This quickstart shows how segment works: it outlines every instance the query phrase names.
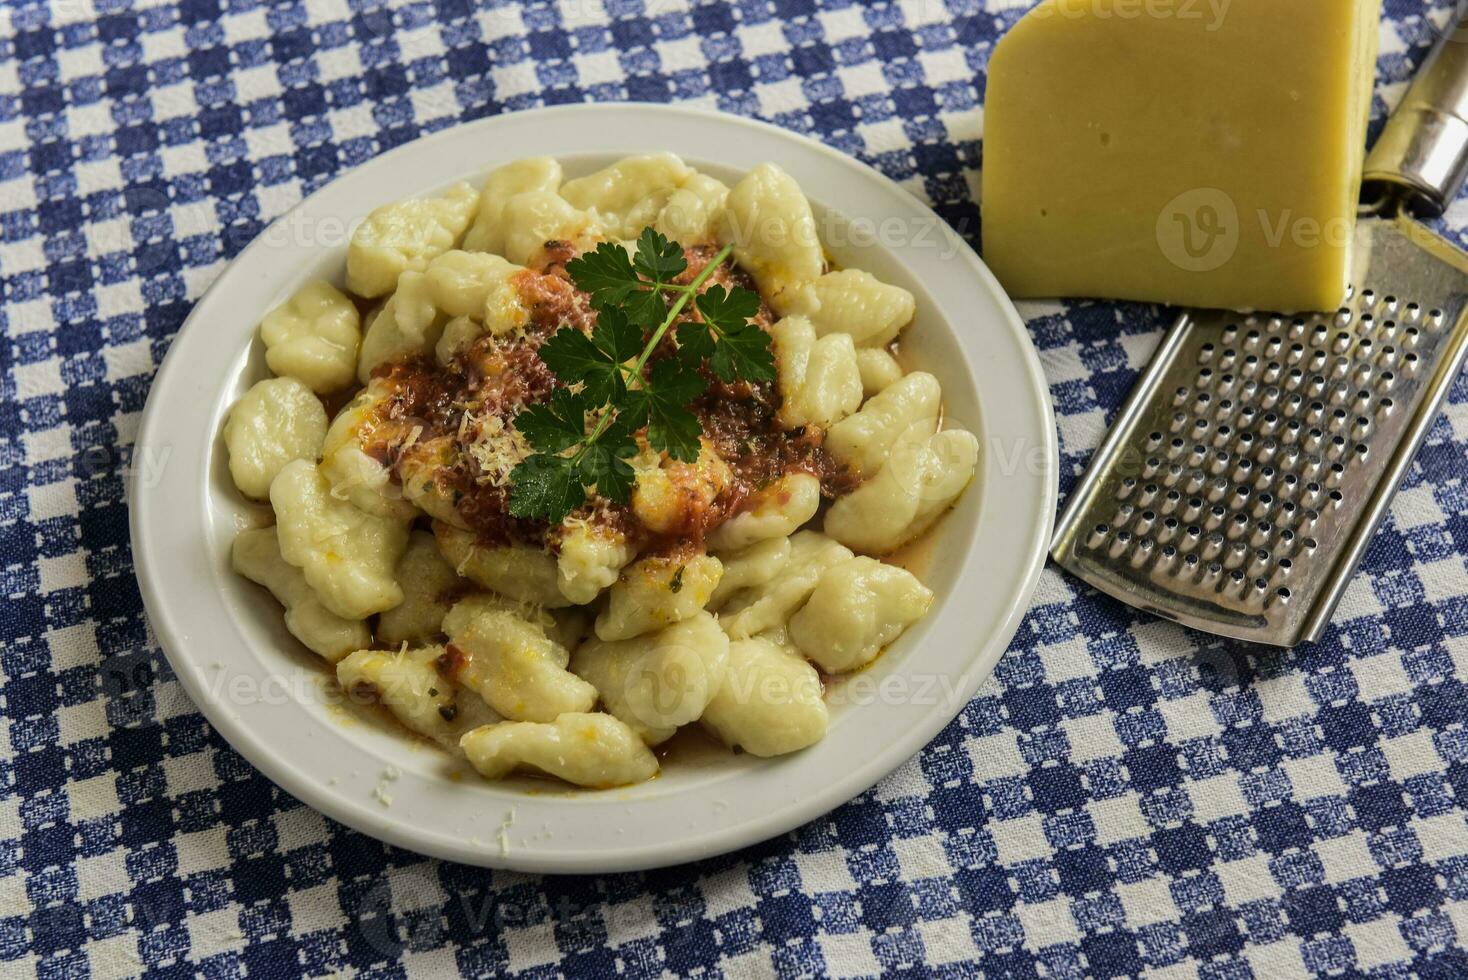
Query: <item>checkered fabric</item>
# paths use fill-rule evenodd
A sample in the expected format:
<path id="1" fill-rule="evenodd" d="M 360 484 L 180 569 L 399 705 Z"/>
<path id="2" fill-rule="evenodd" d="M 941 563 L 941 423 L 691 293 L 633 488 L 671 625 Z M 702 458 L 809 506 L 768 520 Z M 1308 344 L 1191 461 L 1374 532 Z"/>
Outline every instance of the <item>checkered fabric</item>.
<path id="1" fill-rule="evenodd" d="M 230 258 L 269 222 L 339 172 L 423 133 L 494 113 L 576 100 L 683 100 L 771 120 L 858 156 L 927 198 L 974 241 L 985 65 L 995 42 L 1030 0 L 917 0 L 893 4 L 767 0 L 687 6 L 667 0 L 588 0 L 478 5 L 468 0 L 385 5 L 374 0 L 30 0 L 0 11 L 0 575 L 0 975 L 53 977 L 523 974 L 856 975 L 902 970 L 942 976 L 1211 978 L 1468 976 L 1468 483 L 1468 383 L 1459 381 L 1324 641 L 1286 653 L 1244 649 L 1144 617 L 1050 570 L 995 677 L 932 744 L 871 792 L 791 835 L 725 858 L 648 874 L 546 879 L 432 862 L 340 828 L 275 788 L 215 735 L 180 691 L 148 630 L 133 577 L 123 490 L 127 455 L 152 374 L 193 303 Z M 1025 308 L 1058 411 L 1064 491 L 1073 483 L 1169 318 L 1160 308 L 1084 303 Z M 1449 11 L 1388 0 L 1375 113 L 1378 127 Z M 1446 226 L 1462 239 L 1468 208 L 1461 201 Z"/>

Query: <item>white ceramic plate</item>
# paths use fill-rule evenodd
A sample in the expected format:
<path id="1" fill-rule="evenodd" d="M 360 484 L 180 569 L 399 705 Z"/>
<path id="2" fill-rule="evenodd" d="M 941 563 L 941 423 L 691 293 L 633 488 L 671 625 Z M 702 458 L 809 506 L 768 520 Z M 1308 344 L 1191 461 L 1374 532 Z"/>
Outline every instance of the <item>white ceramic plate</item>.
<path id="1" fill-rule="evenodd" d="M 314 194 L 249 246 L 208 290 L 176 338 L 151 390 L 134 458 L 132 542 L 144 598 L 156 635 L 183 686 L 208 719 L 241 754 L 292 795 L 349 826 L 402 848 L 472 864 L 542 872 L 602 872 L 657 867 L 727 852 L 791 830 L 859 794 L 921 749 L 959 711 L 994 667 L 1021 620 L 1043 564 L 1055 509 L 1058 464 L 1052 412 L 1037 356 L 1015 311 L 975 254 L 927 207 L 880 174 L 807 138 L 735 117 L 675 107 L 584 105 L 512 114 L 447 130 L 386 153 Z M 330 702 L 323 666 L 291 639 L 269 594 L 229 571 L 229 545 L 238 529 L 269 520 L 232 489 L 219 434 L 229 406 L 265 369 L 255 327 L 262 314 L 311 277 L 341 278 L 348 224 L 389 200 L 424 195 L 518 157 L 547 154 L 561 158 L 569 177 L 650 149 L 667 149 L 729 183 L 760 161 L 777 161 L 806 189 L 835 260 L 905 286 L 918 297 L 918 318 L 903 336 L 906 360 L 939 376 L 949 417 L 980 435 L 984 454 L 979 476 L 914 560 L 938 597 L 933 610 L 866 671 L 834 689 L 829 734 L 817 746 L 776 761 L 708 752 L 673 759 L 653 782 L 607 792 L 562 792 L 549 782 L 487 783 L 437 751 Z"/>

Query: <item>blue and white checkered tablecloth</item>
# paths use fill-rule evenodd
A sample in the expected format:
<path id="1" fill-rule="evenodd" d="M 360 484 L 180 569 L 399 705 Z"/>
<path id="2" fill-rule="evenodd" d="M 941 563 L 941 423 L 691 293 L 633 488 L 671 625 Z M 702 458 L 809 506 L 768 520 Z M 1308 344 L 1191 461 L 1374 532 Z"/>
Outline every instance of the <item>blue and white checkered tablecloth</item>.
<path id="1" fill-rule="evenodd" d="M 920 755 L 864 796 L 789 836 L 718 860 L 646 874 L 550 879 L 452 866 L 387 847 L 335 825 L 272 786 L 214 733 L 180 691 L 150 635 L 132 573 L 123 485 L 128 452 L 152 374 L 193 303 L 229 260 L 270 221 L 338 173 L 417 135 L 488 114 L 577 100 L 682 100 L 771 120 L 862 158 L 925 197 L 975 240 L 986 59 L 1029 0 L 922 0 L 876 4 L 783 0 L 686 5 L 665 0 L 385 4 L 375 0 L 24 0 L 0 11 L 0 773 L 0 975 L 53 977 L 523 974 L 783 976 L 890 972 L 1001 977 L 1468 977 L 1468 384 L 1460 380 L 1324 642 L 1286 653 L 1249 651 L 1140 616 L 1050 570 L 1010 651 L 976 700 Z M 1058 411 L 1065 491 L 1077 476 L 1169 318 L 1160 308 L 1083 303 L 1025 308 Z M 1388 0 L 1375 113 L 1378 127 L 1449 11 Z M 1446 225 L 1462 239 L 1468 208 L 1460 201 Z"/>

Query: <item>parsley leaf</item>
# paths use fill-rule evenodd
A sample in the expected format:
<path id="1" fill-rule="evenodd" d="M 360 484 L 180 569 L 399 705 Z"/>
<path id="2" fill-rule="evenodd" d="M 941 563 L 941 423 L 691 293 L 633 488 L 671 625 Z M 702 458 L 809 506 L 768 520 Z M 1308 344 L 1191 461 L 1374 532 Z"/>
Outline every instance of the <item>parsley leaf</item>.
<path id="1" fill-rule="evenodd" d="M 644 228 L 637 241 L 637 249 L 633 264 L 637 272 L 656 283 L 669 283 L 688 268 L 682 246 L 649 227 Z"/>
<path id="2" fill-rule="evenodd" d="M 598 317 L 590 335 L 569 326 L 556 331 L 539 349 L 539 357 L 565 387 L 557 388 L 547 402 L 523 409 L 514 423 L 535 451 L 511 471 L 510 514 L 558 523 L 585 501 L 589 490 L 618 503 L 629 503 L 636 475 L 628 460 L 639 452 L 638 430 L 645 427 L 648 446 L 677 460 L 693 463 L 699 456 L 703 425 L 690 406 L 706 389 L 705 368 L 723 380 L 763 380 L 775 376 L 769 336 L 750 321 L 759 311 L 759 298 L 747 290 L 702 286 L 732 252 L 727 245 L 686 285 L 673 282 L 688 269 L 682 246 L 648 227 L 639 236 L 635 258 L 619 245 L 606 242 L 566 264 L 574 284 L 589 295 Z M 675 324 L 679 356 L 648 363 L 655 350 Z M 678 323 L 692 305 L 700 319 Z"/>
<path id="3" fill-rule="evenodd" d="M 539 348 L 539 357 L 559 380 L 568 385 L 583 382 L 583 394 L 595 404 L 617 399 L 623 389 L 623 373 L 620 364 L 597 346 L 591 338 L 572 327 L 562 327 Z"/>
<path id="4" fill-rule="evenodd" d="M 728 383 L 740 378 L 749 382 L 772 380 L 775 376 L 775 363 L 769 335 L 750 321 L 759 312 L 759 297 L 750 291 L 738 288 L 728 291 L 716 284 L 697 297 L 696 304 L 711 332 L 718 334 L 718 343 L 696 342 L 695 347 L 708 359 L 710 368 L 721 381 Z M 682 344 L 684 333 L 680 327 L 678 338 Z"/>
<path id="5" fill-rule="evenodd" d="M 754 324 L 746 324 L 723 332 L 709 361 L 710 367 L 719 378 L 727 384 L 737 378 L 752 382 L 773 380 L 776 374 L 770 335 Z"/>
<path id="6" fill-rule="evenodd" d="M 510 499 L 510 513 L 519 518 L 542 519 L 556 523 L 585 501 L 585 492 L 575 458 L 558 455 L 533 455 L 518 464 L 511 472 L 512 489 Z"/>
<path id="7" fill-rule="evenodd" d="M 630 321 L 646 331 L 656 332 L 668 315 L 668 306 L 659 289 L 630 293 L 621 308 Z"/>
<path id="8" fill-rule="evenodd" d="M 543 454 L 559 454 L 581 442 L 586 436 L 585 423 L 586 399 L 564 388 L 556 390 L 548 402 L 529 406 L 518 413 L 512 422 L 534 449 Z"/>
<path id="9" fill-rule="evenodd" d="M 686 321 L 678 325 L 676 335 L 680 358 L 691 366 L 695 367 L 712 356 L 715 349 L 714 334 L 705 323 Z"/>
<path id="10" fill-rule="evenodd" d="M 591 336 L 596 347 L 618 364 L 639 357 L 644 345 L 643 331 L 621 309 L 609 307 L 599 311 L 596 324 Z"/>
<path id="11" fill-rule="evenodd" d="M 566 270 L 576 287 L 590 295 L 592 304 L 598 308 L 622 304 L 633 291 L 645 289 L 645 285 L 638 275 L 626 250 L 616 243 L 602 242 L 593 252 L 584 253 L 566 264 Z"/>
<path id="12" fill-rule="evenodd" d="M 646 420 L 648 441 L 654 450 L 668 453 L 673 459 L 692 463 L 699 456 L 702 427 L 698 417 L 687 407 L 707 388 L 704 379 L 694 370 L 674 359 L 664 359 L 655 364 L 644 387 L 630 394 L 637 421 Z"/>
<path id="13" fill-rule="evenodd" d="M 714 284 L 696 298 L 696 306 L 705 321 L 721 332 L 740 328 L 744 326 L 759 313 L 759 296 L 752 291 L 740 288 L 727 291 L 722 284 Z"/>
<path id="14" fill-rule="evenodd" d="M 595 486 L 598 493 L 616 502 L 624 504 L 630 502 L 635 473 L 626 458 L 636 454 L 637 446 L 631 436 L 630 429 L 620 434 L 614 434 L 615 422 L 613 428 L 609 428 L 598 441 L 588 446 L 580 459 L 578 472 L 581 482 L 588 487 Z"/>

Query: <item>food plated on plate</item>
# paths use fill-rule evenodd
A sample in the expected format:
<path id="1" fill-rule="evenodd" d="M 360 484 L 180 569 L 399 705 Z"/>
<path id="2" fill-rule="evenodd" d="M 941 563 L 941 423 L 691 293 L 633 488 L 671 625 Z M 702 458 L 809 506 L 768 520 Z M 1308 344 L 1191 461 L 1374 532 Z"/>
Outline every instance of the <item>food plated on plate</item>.
<path id="1" fill-rule="evenodd" d="M 375 209 L 352 235 L 341 287 L 313 280 L 264 316 L 260 331 L 271 373 L 240 398 L 224 426 L 230 473 L 242 495 L 272 505 L 275 525 L 243 531 L 233 544 L 233 567 L 277 596 L 291 634 L 333 666 L 343 689 L 374 698 L 409 731 L 461 754 L 487 779 L 529 769 L 592 788 L 642 782 L 659 772 L 656 748 L 690 724 L 753 756 L 778 756 L 810 746 L 827 730 L 822 677 L 862 669 L 933 604 L 934 594 L 908 570 L 881 560 L 930 529 L 969 484 L 979 460 L 976 437 L 944 420 L 941 389 L 932 374 L 904 370 L 893 354 L 916 306 L 912 294 L 858 269 L 831 269 L 804 193 L 777 165 L 760 164 L 730 187 L 665 153 L 630 158 L 569 181 L 552 157 L 521 160 L 493 171 L 478 192 L 468 185 Z"/>

